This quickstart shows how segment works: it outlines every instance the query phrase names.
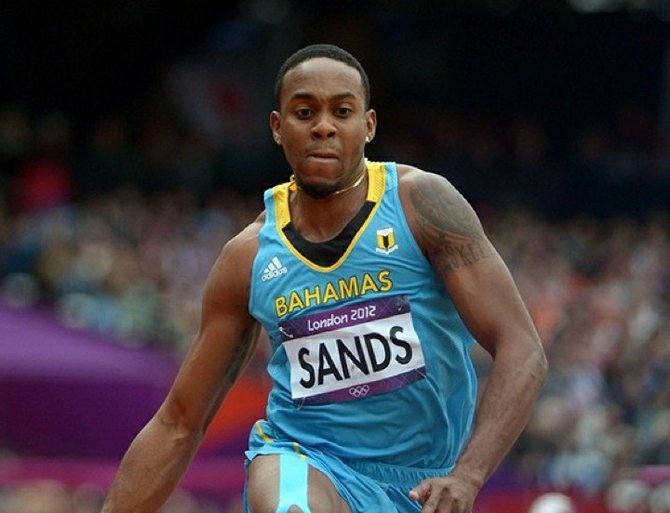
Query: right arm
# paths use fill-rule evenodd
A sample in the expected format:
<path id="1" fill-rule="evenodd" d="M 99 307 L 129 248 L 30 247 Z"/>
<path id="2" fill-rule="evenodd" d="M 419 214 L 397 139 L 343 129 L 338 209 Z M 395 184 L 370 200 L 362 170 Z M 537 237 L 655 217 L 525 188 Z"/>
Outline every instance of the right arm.
<path id="1" fill-rule="evenodd" d="M 261 218 L 225 245 L 209 275 L 203 293 L 201 325 L 166 398 L 156 413 L 135 438 L 123 458 L 101 513 L 148 513 L 157 511 L 176 487 L 201 443 L 208 426 L 226 395 L 252 356 L 256 345 L 259 326 L 248 312 L 251 263 L 257 249 L 257 235 Z"/>

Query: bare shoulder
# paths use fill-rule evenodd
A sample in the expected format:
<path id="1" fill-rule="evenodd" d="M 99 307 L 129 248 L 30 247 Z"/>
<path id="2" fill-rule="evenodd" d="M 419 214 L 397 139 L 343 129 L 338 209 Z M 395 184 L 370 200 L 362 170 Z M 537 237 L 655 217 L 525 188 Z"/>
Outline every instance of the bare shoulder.
<path id="1" fill-rule="evenodd" d="M 222 265 L 229 261 L 233 261 L 236 265 L 248 266 L 250 267 L 258 247 L 258 235 L 262 227 L 265 220 L 265 212 L 262 212 L 257 218 L 233 237 L 224 245 L 216 263 L 222 262 Z"/>
<path id="2" fill-rule="evenodd" d="M 404 210 L 411 229 L 419 245 L 440 273 L 448 272 L 460 268 L 469 266 L 482 259 L 493 255 L 494 251 L 484 232 L 482 225 L 474 209 L 458 190 L 443 176 L 414 167 L 405 165 L 398 165 L 399 191 Z"/>
<path id="3" fill-rule="evenodd" d="M 257 218 L 249 224 L 225 244 L 222 252 L 239 252 L 243 253 L 250 252 L 254 253 L 258 243 L 258 235 L 265 221 L 265 210 L 259 214 Z"/>
<path id="4" fill-rule="evenodd" d="M 229 300 L 233 300 L 239 304 L 246 304 L 249 292 L 251 268 L 258 249 L 258 235 L 265 220 L 265 214 L 263 211 L 259 216 L 236 235 L 225 243 L 212 268 L 207 280 L 205 292 L 212 300 L 224 296 Z"/>

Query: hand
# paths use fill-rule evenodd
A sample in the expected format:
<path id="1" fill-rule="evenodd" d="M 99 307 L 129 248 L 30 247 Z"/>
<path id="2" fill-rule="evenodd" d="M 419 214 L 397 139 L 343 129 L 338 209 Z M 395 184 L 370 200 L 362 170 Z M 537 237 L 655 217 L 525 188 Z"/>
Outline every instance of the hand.
<path id="1" fill-rule="evenodd" d="M 477 487 L 467 481 L 452 474 L 445 477 L 431 478 L 423 481 L 409 491 L 409 495 L 410 499 L 418 501 L 423 505 L 422 513 L 471 513 L 475 497 L 478 491 Z"/>

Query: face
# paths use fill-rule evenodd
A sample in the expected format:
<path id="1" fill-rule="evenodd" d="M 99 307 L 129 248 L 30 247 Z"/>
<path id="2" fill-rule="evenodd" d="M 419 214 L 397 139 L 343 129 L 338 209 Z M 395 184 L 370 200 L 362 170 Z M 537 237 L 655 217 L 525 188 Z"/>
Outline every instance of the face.
<path id="1" fill-rule="evenodd" d="M 281 145 L 298 183 L 308 194 L 319 197 L 325 196 L 347 185 L 358 177 L 364 168 L 364 149 L 367 139 L 373 139 L 376 127 L 376 113 L 372 110 L 365 110 L 365 97 L 361 77 L 356 69 L 344 63 L 326 58 L 314 58 L 300 64 L 285 74 L 281 91 L 279 111 L 272 111 L 270 122 L 275 140 Z"/>

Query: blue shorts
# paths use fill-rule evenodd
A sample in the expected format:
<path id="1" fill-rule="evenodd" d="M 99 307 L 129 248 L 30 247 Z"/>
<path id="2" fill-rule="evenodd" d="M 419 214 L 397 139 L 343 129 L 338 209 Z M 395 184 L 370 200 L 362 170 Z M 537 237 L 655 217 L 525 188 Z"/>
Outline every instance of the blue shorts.
<path id="1" fill-rule="evenodd" d="M 303 447 L 294 441 L 284 440 L 278 437 L 271 424 L 264 420 L 254 423 L 249 440 L 249 449 L 245 454 L 247 458 L 247 465 L 255 456 L 264 455 L 298 454 L 304 457 L 307 463 L 325 474 L 331 481 L 340 495 L 350 507 L 352 513 L 416 513 L 421 511 L 421 504 L 408 498 L 408 492 L 422 480 L 432 477 L 443 476 L 449 473 L 451 469 L 418 469 L 362 460 L 346 460 L 327 454 L 315 449 Z M 248 512 L 245 487 L 245 511 Z"/>

